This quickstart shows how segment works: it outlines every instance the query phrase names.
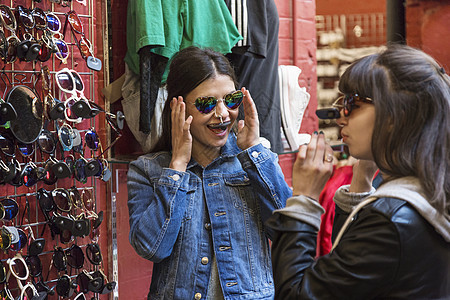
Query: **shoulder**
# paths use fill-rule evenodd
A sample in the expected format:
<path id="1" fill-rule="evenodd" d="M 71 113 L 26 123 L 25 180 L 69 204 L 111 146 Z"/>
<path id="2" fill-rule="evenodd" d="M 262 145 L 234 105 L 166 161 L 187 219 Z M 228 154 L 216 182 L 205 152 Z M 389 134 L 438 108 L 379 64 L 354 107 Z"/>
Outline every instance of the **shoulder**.
<path id="1" fill-rule="evenodd" d="M 130 163 L 130 171 L 135 170 L 137 171 L 140 170 L 146 173 L 153 173 L 157 172 L 163 168 L 165 168 L 169 166 L 171 159 L 171 154 L 166 151 L 162 152 L 159 152 L 146 154 L 139 157 L 134 161 Z"/>
<path id="2" fill-rule="evenodd" d="M 405 237 L 410 237 L 413 235 L 418 237 L 425 233 L 433 232 L 432 236 L 436 233 L 431 224 L 410 204 L 404 200 L 396 198 L 384 197 L 386 198 L 380 198 L 376 201 L 367 207 L 371 212 L 379 214 L 388 220 L 397 230 L 399 235 Z"/>

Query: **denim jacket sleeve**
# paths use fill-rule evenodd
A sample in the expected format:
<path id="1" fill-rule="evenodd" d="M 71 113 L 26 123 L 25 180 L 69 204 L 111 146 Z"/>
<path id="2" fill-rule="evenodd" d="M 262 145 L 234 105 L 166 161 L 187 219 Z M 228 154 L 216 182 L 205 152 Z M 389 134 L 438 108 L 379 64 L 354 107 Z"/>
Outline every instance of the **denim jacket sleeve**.
<path id="1" fill-rule="evenodd" d="M 186 205 L 186 195 L 188 188 L 189 174 L 162 167 L 155 157 L 145 156 L 131 163 L 128 173 L 128 202 L 130 229 L 129 239 L 131 244 L 139 255 L 154 262 L 159 262 L 170 255 L 177 238 Z"/>
<path id="2" fill-rule="evenodd" d="M 278 163 L 278 156 L 260 144 L 259 144 L 245 150 L 238 154 L 238 158 L 243 168 L 247 173 L 250 179 L 255 186 L 254 191 L 257 198 L 261 200 L 261 216 L 263 224 L 271 215 L 274 209 L 279 209 L 284 207 L 288 198 L 292 196 L 292 191 L 285 180 L 281 168 Z"/>

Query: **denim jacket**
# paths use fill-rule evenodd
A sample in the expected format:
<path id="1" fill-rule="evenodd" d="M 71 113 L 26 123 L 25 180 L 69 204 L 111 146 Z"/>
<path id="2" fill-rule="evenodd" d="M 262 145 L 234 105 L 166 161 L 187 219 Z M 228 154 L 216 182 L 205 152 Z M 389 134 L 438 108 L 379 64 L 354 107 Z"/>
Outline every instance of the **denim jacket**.
<path id="1" fill-rule="evenodd" d="M 243 151 L 237 147 L 235 136 L 231 133 L 226 144 L 222 149 L 221 155 L 204 168 L 192 159 L 188 165 L 186 172 L 179 172 L 168 168 L 171 160 L 171 153 L 165 152 L 148 154 L 131 163 L 128 175 L 128 204 L 130 219 L 130 242 L 138 254 L 154 263 L 149 299 L 206 299 L 211 271 L 212 259 L 216 259 L 221 286 L 225 299 L 273 299 L 274 294 L 270 250 L 264 223 L 271 215 L 273 210 L 284 207 L 286 199 L 293 193 L 286 183 L 276 155 L 259 144 Z"/>

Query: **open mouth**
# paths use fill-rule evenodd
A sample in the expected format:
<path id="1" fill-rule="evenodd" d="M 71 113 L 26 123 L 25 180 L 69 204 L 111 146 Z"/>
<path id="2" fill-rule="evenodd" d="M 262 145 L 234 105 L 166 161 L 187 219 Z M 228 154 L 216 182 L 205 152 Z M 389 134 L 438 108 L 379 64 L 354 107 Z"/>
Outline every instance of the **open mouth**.
<path id="1" fill-rule="evenodd" d="M 213 124 L 207 125 L 207 127 L 211 130 L 216 133 L 221 133 L 227 130 L 228 126 L 232 123 L 229 121 L 228 122 Z"/>

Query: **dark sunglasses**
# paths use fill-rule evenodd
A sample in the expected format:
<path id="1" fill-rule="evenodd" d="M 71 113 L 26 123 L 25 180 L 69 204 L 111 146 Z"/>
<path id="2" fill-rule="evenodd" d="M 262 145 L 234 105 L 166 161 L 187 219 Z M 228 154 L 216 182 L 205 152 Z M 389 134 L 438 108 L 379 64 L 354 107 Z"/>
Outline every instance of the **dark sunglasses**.
<path id="1" fill-rule="evenodd" d="M 49 154 L 53 154 L 56 148 L 56 141 L 53 135 L 49 130 L 45 129 L 44 129 L 39 136 L 37 140 L 38 145 L 41 151 L 46 153 Z"/>
<path id="2" fill-rule="evenodd" d="M 92 45 L 90 41 L 86 37 L 84 32 L 82 23 L 79 17 L 75 11 L 71 9 L 66 15 L 66 20 L 63 31 L 64 35 L 66 30 L 67 25 L 69 25 L 75 42 L 78 48 L 83 59 L 87 59 L 89 56 L 93 56 Z M 80 40 L 76 37 L 75 33 L 80 34 Z"/>
<path id="3" fill-rule="evenodd" d="M 40 30 L 44 31 L 47 27 L 47 23 L 48 23 L 46 14 L 45 13 L 41 8 L 35 7 L 31 12 L 32 15 L 35 21 L 35 27 Z"/>
<path id="4" fill-rule="evenodd" d="M 67 93 L 76 94 L 76 92 L 82 93 L 84 90 L 84 84 L 80 76 L 76 71 L 68 69 L 69 68 L 63 68 L 63 69 L 57 72 L 55 76 L 56 82 L 59 88 L 63 91 Z"/>
<path id="5" fill-rule="evenodd" d="M 72 201 L 70 197 L 70 194 L 68 190 L 64 188 L 55 188 L 51 193 L 52 197 L 57 209 L 63 212 L 70 212 L 72 208 Z"/>
<path id="6" fill-rule="evenodd" d="M 31 276 L 36 277 L 40 277 L 42 274 L 42 263 L 38 255 L 29 255 L 25 257 L 25 261 L 28 266 L 29 271 Z"/>
<path id="7" fill-rule="evenodd" d="M 58 278 L 56 286 L 56 291 L 58 295 L 59 296 L 65 298 L 71 297 L 77 287 L 75 281 L 76 280 L 72 281 L 69 275 L 65 274 Z"/>
<path id="8" fill-rule="evenodd" d="M 0 249 L 2 250 L 6 250 L 10 248 L 12 240 L 12 235 L 10 231 L 7 226 L 2 226 L 0 230 Z"/>
<path id="9" fill-rule="evenodd" d="M 5 28 L 12 32 L 14 32 L 16 30 L 17 26 L 16 18 L 15 17 L 11 9 L 11 8 L 6 5 L 2 4 L 1 6 L 0 4 L 0 17 L 1 21 Z"/>
<path id="10" fill-rule="evenodd" d="M 368 97 L 364 97 L 360 96 L 357 93 L 353 94 L 346 94 L 340 97 L 331 105 L 339 109 L 343 109 L 344 113 L 344 116 L 349 117 L 354 107 L 358 107 L 356 101 L 361 101 L 361 102 L 373 104 L 373 100 L 372 99 Z"/>
<path id="11" fill-rule="evenodd" d="M 14 240 L 14 238 L 9 249 L 15 251 L 19 251 L 24 248 L 27 244 L 28 238 L 25 232 L 20 228 L 16 228 L 17 232 L 17 237 L 19 237 Z M 8 227 L 10 230 L 14 227 Z"/>
<path id="12" fill-rule="evenodd" d="M 65 271 L 68 265 L 73 268 L 77 269 L 81 269 L 84 264 L 84 254 L 81 248 L 78 245 L 74 244 L 69 248 L 64 250 L 60 247 L 55 247 L 52 257 L 53 262 L 53 266 L 59 271 Z"/>
<path id="13" fill-rule="evenodd" d="M 52 194 L 51 192 L 44 189 L 45 188 L 41 188 L 36 192 L 36 197 L 38 201 L 39 206 L 47 220 L 49 212 L 54 211 L 54 210 L 56 206 L 53 199 Z"/>
<path id="14" fill-rule="evenodd" d="M 19 4 L 16 8 L 17 16 L 19 18 L 17 18 L 21 25 L 28 29 L 33 29 L 35 26 L 35 20 L 33 15 L 30 10 L 20 5 Z"/>
<path id="15" fill-rule="evenodd" d="M 96 243 L 92 243 L 88 244 L 85 250 L 86 251 L 86 255 L 90 263 L 94 265 L 100 265 L 102 261 L 102 256 L 99 245 Z"/>
<path id="16" fill-rule="evenodd" d="M 11 221 L 12 220 L 18 215 L 19 209 L 18 203 L 14 199 L 10 198 L 6 198 L 0 201 L 0 219 L 3 220 Z"/>
<path id="17" fill-rule="evenodd" d="M 2 284 L 6 282 L 7 272 L 4 264 L 3 261 L 0 261 L 0 284 Z"/>
<path id="18" fill-rule="evenodd" d="M 204 114 L 210 113 L 216 106 L 219 101 L 223 101 L 228 110 L 233 110 L 239 107 L 243 100 L 244 95 L 242 91 L 239 90 L 232 93 L 228 94 L 222 99 L 218 99 L 212 96 L 208 96 L 200 97 L 196 99 L 194 104 L 198 111 Z"/>

